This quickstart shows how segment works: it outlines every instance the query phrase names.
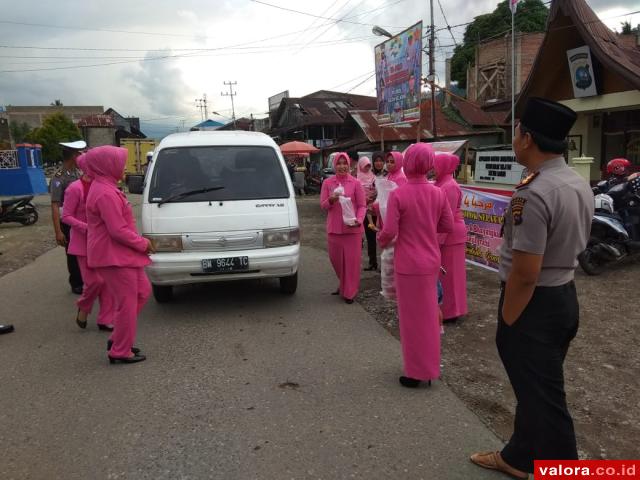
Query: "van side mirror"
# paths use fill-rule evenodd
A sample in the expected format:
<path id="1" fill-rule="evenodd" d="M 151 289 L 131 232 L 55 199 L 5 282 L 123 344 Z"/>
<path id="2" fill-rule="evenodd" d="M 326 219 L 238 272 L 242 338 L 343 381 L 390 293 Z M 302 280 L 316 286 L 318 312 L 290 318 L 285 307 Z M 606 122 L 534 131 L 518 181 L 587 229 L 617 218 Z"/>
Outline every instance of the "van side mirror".
<path id="1" fill-rule="evenodd" d="M 133 194 L 142 194 L 144 190 L 144 175 L 129 175 L 127 178 L 127 188 L 129 192 Z"/>

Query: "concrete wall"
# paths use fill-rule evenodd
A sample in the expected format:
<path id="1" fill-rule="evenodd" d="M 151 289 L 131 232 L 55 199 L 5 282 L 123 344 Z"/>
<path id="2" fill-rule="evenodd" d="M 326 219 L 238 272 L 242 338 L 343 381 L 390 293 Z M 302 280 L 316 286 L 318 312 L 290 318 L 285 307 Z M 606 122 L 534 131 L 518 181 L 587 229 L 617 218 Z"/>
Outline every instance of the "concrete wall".
<path id="1" fill-rule="evenodd" d="M 86 127 L 82 129 L 83 131 L 83 135 L 87 144 L 89 148 L 105 145 L 115 145 L 115 133 L 116 129 L 108 127 Z"/>

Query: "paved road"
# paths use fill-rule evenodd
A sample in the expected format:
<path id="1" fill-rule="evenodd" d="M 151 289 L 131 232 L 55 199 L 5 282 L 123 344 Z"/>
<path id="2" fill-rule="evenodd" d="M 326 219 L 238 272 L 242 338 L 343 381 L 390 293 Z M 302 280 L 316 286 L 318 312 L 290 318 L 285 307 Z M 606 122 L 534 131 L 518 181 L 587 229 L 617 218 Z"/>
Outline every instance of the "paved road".
<path id="1" fill-rule="evenodd" d="M 24 268 L 0 278 L 0 322 L 14 322 L 17 332 L 0 337 L 0 479 L 240 479 L 489 479 L 502 477 L 469 464 L 467 455 L 477 449 L 498 448 L 500 441 L 439 381 L 431 388 L 409 391 L 396 384 L 401 365 L 399 344 L 358 305 L 346 305 L 328 294 L 335 282 L 324 255 L 316 249 L 304 248 L 299 293 L 291 298 L 279 295 L 276 282 L 233 283 L 221 286 L 201 286 L 178 290 L 176 303 L 160 305 L 151 300 L 141 316 L 138 344 L 148 356 L 148 361 L 134 365 L 108 365 L 105 350 L 106 335 L 92 325 L 84 332 L 75 327 L 73 299 L 65 282 L 63 250 L 55 249 Z"/>

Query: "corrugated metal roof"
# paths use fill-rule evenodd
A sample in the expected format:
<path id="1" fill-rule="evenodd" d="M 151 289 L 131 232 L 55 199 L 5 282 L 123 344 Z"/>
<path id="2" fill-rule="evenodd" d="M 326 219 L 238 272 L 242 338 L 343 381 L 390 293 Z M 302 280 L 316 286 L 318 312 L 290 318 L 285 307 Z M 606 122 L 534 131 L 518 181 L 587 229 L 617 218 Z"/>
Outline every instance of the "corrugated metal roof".
<path id="1" fill-rule="evenodd" d="M 113 119 L 110 115 L 104 114 L 97 114 L 83 117 L 78 123 L 78 127 L 107 128 L 115 128 L 115 124 Z"/>

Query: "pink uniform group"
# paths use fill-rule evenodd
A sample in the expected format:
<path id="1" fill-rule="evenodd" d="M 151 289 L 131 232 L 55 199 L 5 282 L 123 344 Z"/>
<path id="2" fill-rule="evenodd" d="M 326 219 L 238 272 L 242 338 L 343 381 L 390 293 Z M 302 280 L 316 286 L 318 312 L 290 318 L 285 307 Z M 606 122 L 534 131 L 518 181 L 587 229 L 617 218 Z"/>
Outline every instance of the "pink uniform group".
<path id="1" fill-rule="evenodd" d="M 79 311 L 90 313 L 96 299 L 100 299 L 100 311 L 97 318 L 98 325 L 113 325 L 113 330 L 109 343 L 109 357 L 112 363 L 119 361 L 127 363 L 145 359 L 134 347 L 137 327 L 137 317 L 151 293 L 151 288 L 143 267 L 151 262 L 148 255 L 151 248 L 149 241 L 138 234 L 132 209 L 125 195 L 118 189 L 117 184 L 124 174 L 127 152 L 124 148 L 109 146 L 93 148 L 79 158 L 78 163 L 85 175 L 82 179 L 75 182 L 67 189 L 63 214 L 63 221 L 72 227 L 69 251 L 78 256 L 85 281 L 83 293 L 77 304 Z"/>
<path id="2" fill-rule="evenodd" d="M 398 152 L 387 153 L 387 179 L 395 182 L 399 187 L 389 195 L 385 222 L 379 221 L 378 244 L 383 248 L 395 245 L 394 269 L 404 369 L 404 376 L 399 378 L 402 385 L 413 387 L 423 381 L 430 381 L 440 376 L 440 330 L 437 294 L 437 284 L 440 274 L 444 292 L 442 311 L 445 319 L 454 319 L 467 313 L 465 259 L 466 230 L 460 210 L 461 191 L 453 176 L 460 161 L 455 155 L 435 153 L 429 144 L 419 143 L 409 147 L 404 156 Z M 344 298 L 353 299 L 359 288 L 361 256 L 361 225 L 355 228 L 344 225 L 340 202 L 329 202 L 330 193 L 340 186 L 344 186 L 344 193 L 357 207 L 360 224 L 365 213 L 364 194 L 355 177 L 342 174 L 327 179 L 322 186 L 321 207 L 328 211 L 327 220 L 328 245 L 330 260 L 340 282 L 340 292 Z M 436 183 L 427 181 L 427 174 L 433 169 L 436 173 Z M 348 164 L 349 160 L 347 153 L 340 153 L 336 158 L 344 159 Z M 446 275 L 441 274 L 441 265 L 446 269 Z"/>

